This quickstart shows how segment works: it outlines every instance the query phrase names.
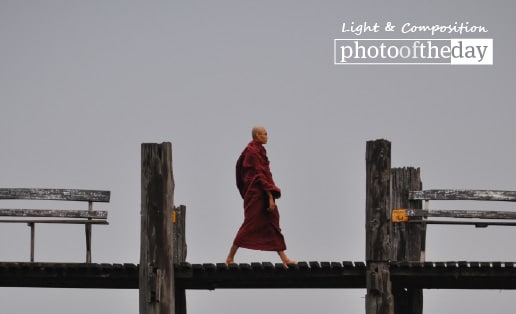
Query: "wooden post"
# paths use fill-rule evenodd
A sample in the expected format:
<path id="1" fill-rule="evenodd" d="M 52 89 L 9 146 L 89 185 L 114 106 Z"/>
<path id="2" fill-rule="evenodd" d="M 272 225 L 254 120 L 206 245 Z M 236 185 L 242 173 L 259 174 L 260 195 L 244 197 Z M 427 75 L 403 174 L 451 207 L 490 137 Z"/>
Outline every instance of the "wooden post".
<path id="1" fill-rule="evenodd" d="M 394 223 L 392 229 L 392 243 L 391 260 L 399 262 L 423 262 L 425 259 L 424 253 L 425 249 L 426 227 L 425 223 Z M 422 202 L 419 200 L 409 200 L 409 191 L 418 191 L 422 190 L 422 185 L 419 168 L 410 168 L 398 168 L 392 169 L 391 190 L 391 209 L 402 208 L 407 208 L 422 209 Z M 423 314 L 423 290 L 403 287 L 393 287 L 395 314 Z"/>
<path id="2" fill-rule="evenodd" d="M 85 224 L 86 242 L 86 263 L 91 263 L 91 235 L 92 225 L 88 223 L 89 224 Z M 88 211 L 92 211 L 93 209 L 93 203 L 94 202 L 90 201 L 88 203 Z M 88 220 L 93 220 L 90 218 L 88 218 Z"/>
<path id="3" fill-rule="evenodd" d="M 366 314 L 394 314 L 393 298 L 391 290 L 391 286 L 389 264 L 391 246 L 390 239 L 390 188 L 391 166 L 391 146 L 389 141 L 383 140 L 367 141 L 366 154 L 366 259 L 367 263 L 366 278 L 367 293 L 366 298 Z"/>
<path id="4" fill-rule="evenodd" d="M 141 246 L 139 274 L 139 302 L 140 314 L 175 314 L 173 253 L 172 228 L 173 195 L 174 185 L 172 165 L 172 150 L 171 143 L 163 143 L 161 144 L 142 144 L 141 203 Z"/>
<path id="5" fill-rule="evenodd" d="M 187 252 L 187 248 L 185 236 L 186 210 L 186 206 L 182 205 L 176 207 L 173 214 L 173 243 L 174 247 L 173 258 L 173 264 L 179 264 L 186 261 Z M 187 314 L 186 292 L 187 291 L 183 288 L 175 286 L 175 306 L 176 314 Z"/>

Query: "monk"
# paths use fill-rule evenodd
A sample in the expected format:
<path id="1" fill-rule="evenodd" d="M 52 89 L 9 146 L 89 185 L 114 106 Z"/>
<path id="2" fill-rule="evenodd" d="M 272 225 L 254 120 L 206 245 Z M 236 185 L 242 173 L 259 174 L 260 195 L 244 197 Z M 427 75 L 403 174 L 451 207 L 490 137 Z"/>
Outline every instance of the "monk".
<path id="1" fill-rule="evenodd" d="M 266 251 L 276 251 L 285 267 L 296 262 L 289 259 L 285 253 L 286 245 L 279 224 L 279 214 L 277 205 L 275 200 L 281 197 L 281 189 L 275 185 L 269 166 L 269 162 L 266 151 L 263 145 L 268 142 L 268 135 L 265 127 L 257 126 L 252 129 L 252 140 L 247 146 L 241 154 L 236 165 L 236 181 L 237 187 L 244 201 L 244 221 L 237 233 L 232 246 L 226 260 L 226 264 L 234 263 L 234 257 L 239 247 L 250 249 Z"/>

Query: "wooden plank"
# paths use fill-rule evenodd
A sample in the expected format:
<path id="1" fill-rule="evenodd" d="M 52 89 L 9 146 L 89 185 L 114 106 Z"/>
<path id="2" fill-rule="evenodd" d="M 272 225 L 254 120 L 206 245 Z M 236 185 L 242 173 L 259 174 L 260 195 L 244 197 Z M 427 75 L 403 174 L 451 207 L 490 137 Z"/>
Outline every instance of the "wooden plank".
<path id="1" fill-rule="evenodd" d="M 224 263 L 215 263 L 217 271 L 225 271 L 229 270 L 228 265 Z"/>
<path id="2" fill-rule="evenodd" d="M 365 267 L 361 269 L 352 269 L 345 271 L 341 269 L 333 269 L 330 267 L 322 267 L 318 269 L 311 269 L 308 262 L 300 262 L 296 267 L 290 267 L 286 270 L 281 263 L 271 264 L 272 269 L 268 269 L 264 267 L 252 267 L 257 263 L 230 264 L 236 266 L 235 271 L 228 271 L 217 268 L 212 271 L 195 271 L 192 273 L 187 271 L 185 275 L 182 274 L 180 268 L 176 266 L 175 271 L 177 272 L 176 281 L 176 286 L 186 289 L 200 289 L 204 290 L 225 289 L 235 289 L 239 288 L 250 289 L 279 288 L 365 288 Z M 331 263 L 324 262 L 319 265 L 331 265 Z"/>
<path id="3" fill-rule="evenodd" d="M 252 268 L 250 264 L 248 263 L 241 263 L 240 266 L 240 270 L 243 271 L 248 272 L 252 271 Z M 226 264 L 224 263 L 223 263 L 224 265 Z"/>
<path id="4" fill-rule="evenodd" d="M 185 262 L 187 254 L 186 233 L 186 205 L 180 205 L 174 209 L 172 220 L 173 222 L 173 237 L 174 249 L 173 262 L 178 263 Z"/>
<path id="5" fill-rule="evenodd" d="M 331 269 L 331 262 L 323 261 L 325 262 L 321 262 L 320 265 L 321 269 L 326 271 L 327 270 Z"/>
<path id="6" fill-rule="evenodd" d="M 412 200 L 467 200 L 490 201 L 503 201 L 516 202 L 516 191 L 487 190 L 471 190 L 457 189 L 453 190 L 449 189 L 432 189 L 434 190 L 412 191 L 409 192 L 409 198 Z"/>
<path id="7" fill-rule="evenodd" d="M 469 263 L 466 261 L 459 261 L 458 264 L 459 267 L 464 268 L 469 268 Z"/>
<path id="8" fill-rule="evenodd" d="M 239 265 L 235 263 L 233 263 L 231 264 L 227 266 L 226 265 L 226 269 L 230 270 L 231 271 L 238 271 L 239 269 Z M 221 263 L 225 265 L 227 264 L 223 263 Z"/>
<path id="9" fill-rule="evenodd" d="M 251 266 L 253 269 L 253 270 L 258 271 L 262 271 L 264 268 L 262 264 L 262 263 L 257 262 L 253 262 L 252 261 Z"/>
<path id="10" fill-rule="evenodd" d="M 310 264 L 309 266 L 308 262 L 302 261 L 303 262 L 298 262 L 298 269 L 305 271 L 309 271 L 310 269 Z"/>
<path id="11" fill-rule="evenodd" d="M 285 268 L 284 264 L 280 263 L 275 263 L 274 266 L 276 271 L 283 271 Z"/>
<path id="12" fill-rule="evenodd" d="M 59 288 L 91 288 L 138 289 L 138 274 L 139 266 L 132 264 L 112 264 L 57 263 L 0 262 L 0 287 L 36 287 Z M 365 269 L 350 271 L 345 273 L 328 269 L 312 273 L 309 269 L 305 270 L 274 272 L 262 271 L 213 273 L 203 273 L 201 264 L 193 264 L 188 267 L 176 266 L 178 284 L 189 289 L 206 289 L 221 288 L 225 289 L 240 288 L 339 288 L 348 289 L 365 288 Z M 468 262 L 468 266 L 461 262 L 442 262 L 443 267 L 436 268 L 432 262 L 425 263 L 414 263 L 406 267 L 398 267 L 394 264 L 391 265 L 391 279 L 394 287 L 441 289 L 491 289 L 496 290 L 505 289 L 516 290 L 516 268 L 507 265 L 514 265 L 514 262 L 482 262 L 482 268 L 478 262 Z M 449 264 L 459 266 L 445 267 Z"/>
<path id="13" fill-rule="evenodd" d="M 108 211 L 100 211 L 78 210 L 61 210 L 39 209 L 0 209 L 0 216 L 13 217 L 52 217 L 75 218 L 84 218 L 103 219 L 107 219 L 108 215 Z"/>
<path id="14" fill-rule="evenodd" d="M 264 262 L 262 263 L 264 271 L 268 271 L 270 272 L 274 270 L 274 264 L 271 262 Z"/>
<path id="15" fill-rule="evenodd" d="M 516 269 L 512 268 L 502 267 L 501 262 L 483 262 L 479 263 L 469 262 L 436 262 L 434 267 L 424 265 L 423 267 L 410 267 L 391 268 L 391 279 L 396 288 L 449 289 L 516 289 Z"/>
<path id="16" fill-rule="evenodd" d="M 311 261 L 310 260 L 309 265 L 312 270 L 317 270 L 321 268 L 321 267 L 318 261 Z"/>
<path id="17" fill-rule="evenodd" d="M 509 222 L 487 221 L 456 221 L 436 220 L 414 220 L 407 222 L 410 223 L 424 223 L 428 225 L 434 224 L 437 225 L 473 225 L 478 228 L 482 228 L 490 226 L 490 225 L 495 226 L 516 226 L 516 222 Z"/>
<path id="18" fill-rule="evenodd" d="M 89 288 L 112 289 L 138 289 L 138 265 L 132 264 L 94 264 L 74 263 L 8 262 L 0 262 L 0 287 L 23 287 L 46 288 Z"/>
<path id="19" fill-rule="evenodd" d="M 109 223 L 105 220 L 64 220 L 66 219 L 60 220 L 56 220 L 44 219 L 38 220 L 18 219 L 7 219 L 3 220 L 0 220 L 0 223 L 28 223 L 26 224 L 33 223 L 55 224 L 84 224 L 88 225 L 95 224 L 109 225 Z"/>
<path id="20" fill-rule="evenodd" d="M 206 263 L 202 264 L 202 265 L 205 272 L 215 272 L 217 269 L 216 264 L 210 263 Z M 237 265 L 236 263 L 235 265 Z"/>
<path id="21" fill-rule="evenodd" d="M 351 268 L 346 271 L 329 269 L 325 267 L 315 270 L 308 267 L 309 263 L 300 261 L 299 268 L 294 271 L 279 268 L 271 272 L 263 270 L 239 271 L 232 272 L 215 270 L 211 272 L 198 272 L 191 275 L 182 276 L 180 272 L 177 279 L 178 284 L 188 289 L 200 289 L 205 290 L 222 289 L 251 288 L 261 289 L 266 288 L 292 288 L 296 289 L 309 288 L 365 288 L 366 281 L 365 276 L 365 268 Z M 393 288 L 398 289 L 414 289 L 437 288 L 484 289 L 497 289 L 497 287 L 507 289 L 516 289 L 516 268 L 502 267 L 499 262 L 484 262 L 482 267 L 474 267 L 474 262 L 454 261 L 436 262 L 389 263 Z M 344 262 L 345 265 L 353 265 L 353 262 Z M 318 262 L 322 266 L 327 262 Z M 409 294 L 405 294 L 409 298 L 414 298 Z M 355 263 L 356 266 L 362 263 Z M 175 268 L 179 272 L 179 268 Z"/>
<path id="22" fill-rule="evenodd" d="M 516 219 L 516 212 L 506 211 L 482 210 L 455 210 L 433 209 L 424 210 L 422 209 L 406 209 L 406 215 L 409 217 L 437 217 L 460 218 L 466 218 L 489 219 Z"/>
<path id="23" fill-rule="evenodd" d="M 52 200 L 75 201 L 109 202 L 110 198 L 110 191 L 92 190 L 66 189 L 50 189 L 28 188 L 0 188 L 0 199 L 39 200 Z"/>

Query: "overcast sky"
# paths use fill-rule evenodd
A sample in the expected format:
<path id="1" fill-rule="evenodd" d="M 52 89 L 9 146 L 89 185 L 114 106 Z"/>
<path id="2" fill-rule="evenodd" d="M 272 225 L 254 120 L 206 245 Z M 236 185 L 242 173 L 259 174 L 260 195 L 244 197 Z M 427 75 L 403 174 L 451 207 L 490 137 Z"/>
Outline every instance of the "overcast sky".
<path id="1" fill-rule="evenodd" d="M 259 123 L 269 130 L 268 150 L 273 176 L 284 194 L 278 203 L 289 256 L 300 261 L 363 261 L 365 257 L 365 141 L 383 138 L 392 141 L 392 167 L 420 166 L 424 187 L 515 190 L 514 81 L 516 46 L 513 1 L 311 1 L 300 0 L 268 1 L 227 0 L 215 1 L 34 1 L 0 0 L 0 142 L 2 147 L 0 187 L 77 188 L 111 190 L 111 203 L 95 206 L 109 211 L 109 226 L 93 226 L 93 261 L 101 263 L 138 263 L 140 237 L 140 145 L 145 142 L 172 142 L 175 183 L 175 203 L 187 205 L 188 261 L 192 263 L 223 262 L 243 217 L 242 202 L 234 184 L 234 163 L 250 138 L 251 127 Z M 334 38 L 391 38 L 492 38 L 494 42 L 494 66 L 409 65 L 333 65 Z M 364 313 L 365 290 L 299 290 L 224 290 L 187 292 L 189 314 L 221 313 Z M 0 288 L 1 313 L 77 313 L 138 313 L 138 291 L 111 290 L 19 289 Z M 427 238 L 427 261 L 516 261 L 515 228 L 508 227 L 475 228 L 471 227 L 429 226 Z M 424 314 L 483 313 L 508 313 L 513 311 L 515 294 L 511 291 L 464 291 L 435 290 L 424 292 Z M 75 225 L 36 225 L 36 260 L 47 262 L 84 262 L 84 229 Z M 360 36 L 340 32 L 344 23 L 450 25 L 457 21 L 486 27 L 488 33 L 452 34 L 429 34 L 373 33 Z M 29 228 L 22 224 L 0 225 L 0 261 L 29 261 Z M 432 202 L 431 207 L 461 209 L 515 209 L 511 204 Z M 240 250 L 235 262 L 280 261 L 274 253 Z M 30 206 L 55 206 L 33 202 Z"/>

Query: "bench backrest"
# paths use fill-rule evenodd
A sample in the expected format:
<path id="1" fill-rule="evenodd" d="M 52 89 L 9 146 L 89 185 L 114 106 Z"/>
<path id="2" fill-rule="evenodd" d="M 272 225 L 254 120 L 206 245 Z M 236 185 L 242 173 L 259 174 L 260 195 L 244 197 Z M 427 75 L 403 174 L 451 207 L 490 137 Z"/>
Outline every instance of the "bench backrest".
<path id="1" fill-rule="evenodd" d="M 110 191 L 90 190 L 66 189 L 40 189 L 18 188 L 0 188 L 0 199 L 38 200 L 52 200 L 75 201 L 100 202 L 110 202 Z"/>
<path id="2" fill-rule="evenodd" d="M 490 201 L 501 201 L 516 202 L 516 191 L 485 190 L 439 190 L 409 191 L 409 200 L 465 200 Z"/>

